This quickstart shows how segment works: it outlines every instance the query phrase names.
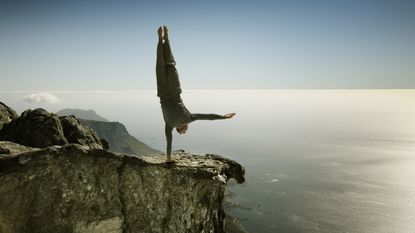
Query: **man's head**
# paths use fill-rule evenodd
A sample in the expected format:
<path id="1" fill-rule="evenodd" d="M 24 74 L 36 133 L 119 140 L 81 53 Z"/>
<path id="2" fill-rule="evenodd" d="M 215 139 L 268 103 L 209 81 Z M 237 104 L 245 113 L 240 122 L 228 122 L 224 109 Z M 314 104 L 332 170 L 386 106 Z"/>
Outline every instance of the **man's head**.
<path id="1" fill-rule="evenodd" d="M 186 132 L 188 128 L 188 124 L 184 124 L 176 127 L 176 131 L 180 134 L 182 134 L 186 133 Z"/>

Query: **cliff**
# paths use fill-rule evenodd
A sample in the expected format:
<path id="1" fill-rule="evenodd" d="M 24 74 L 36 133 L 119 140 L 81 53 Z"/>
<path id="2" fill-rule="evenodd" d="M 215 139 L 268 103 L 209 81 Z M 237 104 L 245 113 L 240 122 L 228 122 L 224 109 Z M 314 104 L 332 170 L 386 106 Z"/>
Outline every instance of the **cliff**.
<path id="1" fill-rule="evenodd" d="M 240 183 L 244 181 L 244 168 L 234 161 L 215 155 L 193 155 L 182 152 L 175 152 L 173 156 L 177 162 L 175 165 L 166 165 L 165 156 L 159 153 L 149 154 L 145 156 L 129 155 L 114 153 L 104 150 L 103 142 L 91 128 L 82 124 L 73 116 L 60 117 L 43 109 L 27 110 L 19 116 L 10 108 L 0 102 L 0 116 L 3 126 L 0 130 L 0 233 L 96 233 L 195 232 L 226 232 L 223 205 L 226 182 L 232 177 Z M 126 128 L 119 128 L 120 132 L 126 132 Z"/>
<path id="2" fill-rule="evenodd" d="M 142 142 L 137 139 L 131 135 L 129 133 L 124 125 L 118 122 L 107 122 L 90 120 L 80 119 L 79 120 L 82 124 L 87 126 L 94 130 L 98 137 L 103 138 L 109 142 L 109 150 L 114 152 L 139 155 L 155 153 L 160 153 L 160 151 L 154 149 Z"/>
<path id="3" fill-rule="evenodd" d="M 200 156 L 177 152 L 173 156 L 177 161 L 177 165 L 166 165 L 164 156 L 157 154 L 141 157 L 118 154 L 99 149 L 92 149 L 87 146 L 73 144 L 43 148 L 32 148 L 9 142 L 1 141 L 0 146 L 0 178 L 0 233 L 24 233 L 29 232 L 52 233 L 95 233 L 108 232 L 112 233 L 141 232 L 224 232 L 224 222 L 225 214 L 222 206 L 226 181 L 232 177 L 240 183 L 244 181 L 244 169 L 237 162 L 215 155 Z"/>
<path id="4" fill-rule="evenodd" d="M 161 152 L 152 148 L 134 137 L 130 135 L 126 128 L 122 123 L 118 122 L 110 122 L 106 119 L 99 115 L 93 110 L 71 109 L 65 109 L 57 112 L 56 114 L 62 117 L 74 115 L 83 125 L 90 127 L 96 133 L 98 137 L 106 140 L 109 144 L 109 150 L 114 152 L 139 155 L 157 153 Z"/>

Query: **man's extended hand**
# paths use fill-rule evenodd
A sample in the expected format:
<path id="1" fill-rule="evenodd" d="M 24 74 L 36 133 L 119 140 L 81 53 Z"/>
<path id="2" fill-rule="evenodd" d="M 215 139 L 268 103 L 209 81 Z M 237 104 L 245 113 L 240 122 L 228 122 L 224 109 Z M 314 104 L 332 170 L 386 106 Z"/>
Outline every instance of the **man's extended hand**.
<path id="1" fill-rule="evenodd" d="M 233 116 L 237 114 L 235 113 L 227 113 L 229 114 L 225 114 L 224 117 L 225 119 L 229 119 L 233 117 Z"/>

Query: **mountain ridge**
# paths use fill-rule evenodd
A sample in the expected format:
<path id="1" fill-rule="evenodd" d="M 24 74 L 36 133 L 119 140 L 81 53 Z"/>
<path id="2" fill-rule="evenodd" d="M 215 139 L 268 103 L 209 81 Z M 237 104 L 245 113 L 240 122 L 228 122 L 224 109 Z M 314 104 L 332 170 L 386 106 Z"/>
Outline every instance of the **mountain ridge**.
<path id="1" fill-rule="evenodd" d="M 109 120 L 97 114 L 96 111 L 95 111 L 91 109 L 87 110 L 75 108 L 65 108 L 55 113 L 60 116 L 64 116 L 73 115 L 80 119 L 93 120 L 100 121 L 109 122 Z"/>
<path id="2" fill-rule="evenodd" d="M 74 109 L 66 108 L 56 113 L 58 116 L 64 116 L 61 114 L 73 115 L 83 124 L 93 129 L 99 138 L 105 139 L 109 144 L 109 150 L 115 152 L 121 153 L 138 155 L 156 153 L 161 153 L 160 151 L 153 148 L 149 146 L 143 142 L 139 140 L 130 134 L 124 124 L 118 122 L 112 122 L 103 117 L 98 114 L 93 110 Z M 100 119 L 105 119 L 105 121 L 99 120 Z"/>

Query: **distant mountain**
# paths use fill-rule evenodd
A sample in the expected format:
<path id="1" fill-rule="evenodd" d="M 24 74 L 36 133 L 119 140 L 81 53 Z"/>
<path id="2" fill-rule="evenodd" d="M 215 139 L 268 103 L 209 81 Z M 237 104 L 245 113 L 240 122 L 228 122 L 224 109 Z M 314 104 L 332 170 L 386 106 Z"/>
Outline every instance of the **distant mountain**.
<path id="1" fill-rule="evenodd" d="M 115 152 L 130 154 L 138 155 L 154 153 L 160 153 L 160 151 L 154 149 L 145 144 L 129 134 L 125 126 L 118 122 L 107 122 L 90 120 L 80 119 L 79 120 L 81 123 L 90 127 L 95 131 L 99 138 L 105 138 L 109 143 L 109 150 Z"/>
<path id="2" fill-rule="evenodd" d="M 93 129 L 99 138 L 103 138 L 109 142 L 109 149 L 110 151 L 128 154 L 139 155 L 154 153 L 160 153 L 160 151 L 154 149 L 130 135 L 125 126 L 118 122 L 110 122 L 104 118 L 98 115 L 95 111 L 91 110 L 73 109 L 65 109 L 56 113 L 60 116 L 73 115 L 78 118 L 81 123 L 88 126 Z M 102 120 L 93 120 L 95 119 L 104 119 Z"/>
<path id="3" fill-rule="evenodd" d="M 91 110 L 74 109 L 66 108 L 68 109 L 64 109 L 56 113 L 57 115 L 62 116 L 74 115 L 77 118 L 88 120 L 91 120 L 108 122 L 108 120 L 107 119 L 102 117 L 95 112 L 96 111 L 89 109 Z"/>

